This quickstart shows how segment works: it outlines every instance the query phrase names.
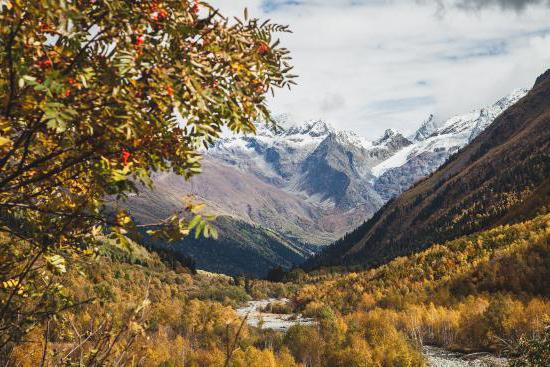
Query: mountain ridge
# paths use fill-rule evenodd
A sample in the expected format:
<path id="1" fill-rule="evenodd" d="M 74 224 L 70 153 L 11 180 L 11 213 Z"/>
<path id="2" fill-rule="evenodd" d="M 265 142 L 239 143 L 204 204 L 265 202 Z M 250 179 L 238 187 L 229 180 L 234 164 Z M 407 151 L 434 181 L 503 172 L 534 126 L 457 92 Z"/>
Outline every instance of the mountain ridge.
<path id="1" fill-rule="evenodd" d="M 306 263 L 309 268 L 323 265 L 352 264 L 374 265 L 428 247 L 431 243 L 439 242 L 487 228 L 503 219 L 512 208 L 521 212 L 521 206 L 532 201 L 532 192 L 544 191 L 550 172 L 550 78 L 540 79 L 525 97 L 503 112 L 463 149 L 446 162 L 442 167 L 387 204 L 369 220 L 345 238 L 337 242 L 324 253 Z M 526 212 L 527 218 L 536 214 L 535 208 Z M 537 207 L 545 206 L 548 202 L 544 200 Z M 480 117 L 491 115 L 481 113 Z M 505 104 L 499 103 L 504 110 Z"/>
<path id="2" fill-rule="evenodd" d="M 203 173 L 188 181 L 172 173 L 154 176 L 156 191 L 142 190 L 139 194 L 128 199 L 126 206 L 137 222 L 156 222 L 183 208 L 181 198 L 190 194 L 206 204 L 207 212 L 226 218 L 220 232 L 223 238 L 223 231 L 231 232 L 231 227 L 249 230 L 251 235 L 242 237 L 249 242 L 265 229 L 276 233 L 275 238 L 264 231 L 262 243 L 281 242 L 275 248 L 286 249 L 289 242 L 301 249 L 296 257 L 278 257 L 284 266 L 304 261 L 307 257 L 333 242 L 369 218 L 386 202 L 435 170 L 469 141 L 508 105 L 512 104 L 527 91 L 519 90 L 487 107 L 437 123 L 433 116 L 423 123 L 412 137 L 406 137 L 398 131 L 389 129 L 378 139 L 368 140 L 352 132 L 337 130 L 325 122 L 317 120 L 298 125 L 285 125 L 275 131 L 261 124 L 255 136 L 234 136 L 222 139 L 204 154 Z M 198 253 L 197 263 L 207 270 L 220 271 L 220 264 L 210 256 L 204 257 L 190 240 L 178 243 L 183 251 Z M 254 247 L 262 245 L 247 242 L 242 245 L 265 257 L 260 256 L 265 263 L 277 265 L 276 256 Z M 228 255 L 242 246 L 226 239 Z M 209 246 L 223 252 L 224 248 L 209 242 Z M 257 273 L 258 268 L 250 266 L 248 270 Z"/>

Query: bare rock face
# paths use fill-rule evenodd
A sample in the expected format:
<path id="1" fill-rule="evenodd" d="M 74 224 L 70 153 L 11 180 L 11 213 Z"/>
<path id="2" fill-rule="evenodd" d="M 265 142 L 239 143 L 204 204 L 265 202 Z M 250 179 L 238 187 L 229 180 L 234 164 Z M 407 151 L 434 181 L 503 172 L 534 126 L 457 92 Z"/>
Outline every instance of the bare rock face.
<path id="1" fill-rule="evenodd" d="M 428 118 L 424 121 L 415 133 L 412 138 L 416 141 L 421 141 L 425 140 L 431 136 L 437 129 L 437 125 L 434 114 L 430 114 Z"/>
<path id="2" fill-rule="evenodd" d="M 430 151 L 422 152 L 408 160 L 406 163 L 399 167 L 391 168 L 386 171 L 379 177 L 375 180 L 374 188 L 385 202 L 397 196 L 410 187 L 416 182 L 432 173 L 434 169 L 442 165 L 448 159 L 449 155 L 452 151 L 448 150 L 441 150 L 437 151 Z"/>
<path id="3" fill-rule="evenodd" d="M 382 200 L 373 188 L 369 180 L 373 179 L 368 170 L 369 157 L 368 152 L 365 148 L 350 143 L 340 138 L 335 134 L 329 134 L 309 156 L 302 162 L 300 175 L 298 179 L 300 190 L 311 196 L 317 195 L 324 201 L 329 200 L 339 210 L 349 210 L 354 208 L 359 204 L 370 203 L 375 210 L 383 204 Z"/>

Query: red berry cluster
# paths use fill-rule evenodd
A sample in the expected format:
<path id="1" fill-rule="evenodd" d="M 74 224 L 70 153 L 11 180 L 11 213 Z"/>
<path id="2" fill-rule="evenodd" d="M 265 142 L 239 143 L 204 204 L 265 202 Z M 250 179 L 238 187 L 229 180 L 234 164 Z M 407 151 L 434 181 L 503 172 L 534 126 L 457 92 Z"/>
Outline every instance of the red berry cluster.
<path id="1" fill-rule="evenodd" d="M 64 95 L 66 98 L 70 96 L 72 94 L 71 87 L 80 90 L 81 88 L 81 84 L 76 81 L 75 79 L 70 77 L 69 79 L 68 77 L 68 83 L 70 86 L 70 87 L 66 89 Z"/>
<path id="2" fill-rule="evenodd" d="M 43 70 L 47 68 L 52 67 L 52 61 L 48 58 L 44 58 L 38 62 L 38 66 Z"/>
<path id="3" fill-rule="evenodd" d="M 151 14 L 150 16 L 151 20 L 156 21 L 161 21 L 167 17 L 168 16 L 168 12 L 164 9 L 159 7 L 156 1 L 153 1 L 151 5 Z"/>
<path id="4" fill-rule="evenodd" d="M 167 17 L 168 16 L 168 12 L 166 10 L 162 9 L 161 9 L 157 11 L 156 11 L 151 14 L 151 19 L 155 21 L 160 21 Z"/>
<path id="5" fill-rule="evenodd" d="M 258 54 L 263 55 L 267 54 L 268 53 L 270 49 L 268 45 L 264 42 L 261 42 L 257 48 L 257 50 Z"/>
<path id="6" fill-rule="evenodd" d="M 135 43 L 135 45 L 139 47 L 140 46 L 144 43 L 144 36 L 142 35 L 138 35 L 140 36 L 137 36 Z"/>
<path id="7" fill-rule="evenodd" d="M 166 88 L 166 93 L 167 91 L 168 96 L 172 97 L 174 93 L 174 91 L 172 87 L 173 86 L 168 85 Z"/>
<path id="8" fill-rule="evenodd" d="M 193 5 L 191 9 L 191 10 L 194 14 L 198 14 L 199 12 L 199 0 L 195 0 L 193 1 Z"/>
<path id="9" fill-rule="evenodd" d="M 129 162 L 129 159 L 131 155 L 125 148 L 122 148 L 121 151 L 121 159 L 124 165 L 127 166 Z"/>

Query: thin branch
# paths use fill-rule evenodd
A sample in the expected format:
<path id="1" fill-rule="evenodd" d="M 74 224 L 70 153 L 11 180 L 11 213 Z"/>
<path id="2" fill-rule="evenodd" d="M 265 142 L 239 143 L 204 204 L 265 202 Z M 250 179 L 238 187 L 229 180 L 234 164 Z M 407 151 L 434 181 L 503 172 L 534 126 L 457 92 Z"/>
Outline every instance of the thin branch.
<path id="1" fill-rule="evenodd" d="M 18 278 L 17 285 L 13 289 L 11 293 L 4 306 L 0 312 L 0 320 L 4 320 L 5 315 L 15 295 L 19 290 L 22 284 L 24 279 L 28 274 L 36 262 L 44 252 L 44 249 L 41 249 L 30 261 L 23 272 Z"/>
<path id="2" fill-rule="evenodd" d="M 91 338 L 95 335 L 100 331 L 101 331 L 104 325 L 105 325 L 105 321 L 103 321 L 96 330 L 90 333 L 89 334 L 85 339 L 80 342 L 63 357 L 60 359 L 63 361 L 68 358 L 71 354 L 83 345 Z M 80 334 L 77 330 L 72 321 L 71 322 L 73 328 L 77 334 L 80 340 Z"/>
<path id="3" fill-rule="evenodd" d="M 51 177 L 60 173 L 83 162 L 95 154 L 92 150 L 91 152 L 87 152 L 79 157 L 71 160 L 62 165 L 51 170 L 41 175 L 22 181 L 17 184 L 3 188 L 0 192 L 6 192 L 11 190 L 15 190 L 33 183 L 36 183 L 51 178 Z M 6 180 L 0 182 L 0 187 L 4 186 Z"/>
<path id="4" fill-rule="evenodd" d="M 7 118 L 9 118 L 11 111 L 12 105 L 15 98 L 16 92 L 16 78 L 14 65 L 13 58 L 13 45 L 16 37 L 26 17 L 26 14 L 24 14 L 19 20 L 15 28 L 11 33 L 6 44 L 6 54 L 8 65 L 9 81 L 10 91 L 5 109 L 4 116 Z"/>
<path id="5" fill-rule="evenodd" d="M 49 339 L 50 324 L 50 320 L 48 318 L 46 325 L 46 329 L 44 332 L 44 344 L 41 361 L 40 363 L 40 367 L 44 367 L 45 365 L 46 360 L 47 356 L 47 351 Z"/>
<path id="6" fill-rule="evenodd" d="M 26 165 L 23 165 L 26 158 L 28 154 L 29 149 L 29 145 L 32 138 L 33 132 L 28 132 L 26 135 L 28 136 L 26 140 L 23 155 L 16 171 L 10 175 L 4 178 L 0 183 L 0 187 L 3 186 L 9 182 L 30 169 L 38 166 L 41 164 L 46 163 L 50 160 L 70 151 L 75 151 L 83 144 L 98 138 L 98 135 L 90 135 L 75 142 L 71 146 L 71 147 L 54 151 L 42 157 L 36 159 L 32 162 Z M 93 147 L 98 148 L 94 146 Z"/>
<path id="7" fill-rule="evenodd" d="M 248 318 L 250 313 L 247 313 L 242 320 L 236 334 L 232 344 L 231 348 L 229 348 L 229 337 L 227 337 L 227 346 L 226 359 L 224 365 L 224 367 L 228 367 L 230 363 L 234 353 L 237 349 L 236 350 L 236 346 L 240 338 L 241 333 L 245 323 Z M 229 328 L 229 324 L 227 327 Z M 228 330 L 227 333 L 228 335 Z"/>

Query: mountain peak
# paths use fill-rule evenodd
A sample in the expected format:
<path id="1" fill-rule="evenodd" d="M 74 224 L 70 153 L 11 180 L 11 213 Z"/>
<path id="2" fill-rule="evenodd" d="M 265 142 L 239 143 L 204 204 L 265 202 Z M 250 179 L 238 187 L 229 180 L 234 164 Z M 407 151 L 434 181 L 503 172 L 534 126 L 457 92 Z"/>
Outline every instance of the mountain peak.
<path id="1" fill-rule="evenodd" d="M 361 136 L 352 131 L 341 130 L 335 133 L 337 138 L 341 143 L 346 144 L 350 144 L 360 148 L 368 149 L 372 146 L 372 142 Z"/>
<path id="2" fill-rule="evenodd" d="M 308 135 L 314 137 L 319 137 L 327 135 L 335 130 L 334 128 L 325 122 L 321 120 L 312 120 L 314 121 L 309 121 L 301 125 L 291 127 L 286 130 L 287 135 L 294 135 L 298 134 L 303 135 Z"/>
<path id="3" fill-rule="evenodd" d="M 437 126 L 434 115 L 430 114 L 428 118 L 423 122 L 412 137 L 413 140 L 417 141 L 421 141 L 425 140 L 429 137 L 436 131 L 438 126 Z"/>
<path id="4" fill-rule="evenodd" d="M 497 107 L 503 109 L 507 108 L 511 103 L 514 103 L 526 95 L 529 91 L 528 89 L 520 88 L 513 91 L 513 92 L 506 96 L 500 99 L 491 106 L 493 108 Z"/>
<path id="5" fill-rule="evenodd" d="M 388 141 L 399 134 L 400 133 L 395 130 L 391 129 L 386 129 L 384 132 L 383 136 L 379 139 L 373 142 L 373 145 L 380 145 Z"/>
<path id="6" fill-rule="evenodd" d="M 400 133 L 396 130 L 392 129 L 386 129 L 383 136 L 377 140 L 372 143 L 374 146 L 378 146 L 382 145 L 395 147 L 400 146 L 400 147 L 405 146 L 412 143 Z"/>
<path id="7" fill-rule="evenodd" d="M 548 70 L 539 76 L 536 80 L 534 86 L 537 86 L 541 84 L 547 80 L 550 80 L 550 69 L 548 69 Z"/>

